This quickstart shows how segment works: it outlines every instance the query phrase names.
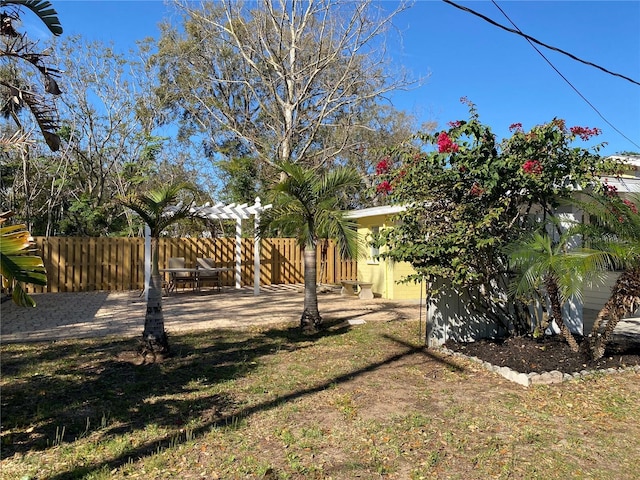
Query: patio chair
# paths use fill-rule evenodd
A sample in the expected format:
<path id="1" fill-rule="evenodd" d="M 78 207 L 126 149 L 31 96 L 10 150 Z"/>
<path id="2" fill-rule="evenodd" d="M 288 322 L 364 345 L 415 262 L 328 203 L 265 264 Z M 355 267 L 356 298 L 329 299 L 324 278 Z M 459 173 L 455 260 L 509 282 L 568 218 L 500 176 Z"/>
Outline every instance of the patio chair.
<path id="1" fill-rule="evenodd" d="M 179 272 L 171 272 L 171 279 L 170 283 L 173 288 L 177 288 L 178 284 L 182 284 L 183 290 L 187 283 L 191 285 L 192 289 L 196 290 L 197 286 L 197 281 L 196 277 L 195 272 L 191 272 L 187 271 L 182 272 L 178 271 Z M 169 268 L 179 268 L 186 269 L 186 264 L 185 257 L 170 257 L 168 260 L 168 264 Z"/>
<path id="2" fill-rule="evenodd" d="M 222 279 L 220 270 L 214 270 L 217 268 L 213 258 L 198 258 L 196 259 L 198 271 L 198 278 L 199 286 L 206 282 L 211 283 L 215 289 L 220 292 L 222 289 Z"/>

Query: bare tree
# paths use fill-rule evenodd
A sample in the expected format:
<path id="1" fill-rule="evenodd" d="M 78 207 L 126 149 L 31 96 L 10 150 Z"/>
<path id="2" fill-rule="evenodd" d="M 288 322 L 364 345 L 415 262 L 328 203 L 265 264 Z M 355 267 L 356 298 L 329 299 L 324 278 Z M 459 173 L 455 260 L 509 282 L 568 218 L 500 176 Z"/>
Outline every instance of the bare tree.
<path id="1" fill-rule="evenodd" d="M 184 34 L 165 25 L 154 64 L 160 76 L 160 86 L 157 91 L 160 103 L 182 119 L 185 134 L 193 133 L 193 127 L 206 134 L 212 148 L 232 139 L 240 140 L 261 160 L 270 165 L 283 161 L 303 162 L 308 165 L 326 164 L 356 146 L 356 132 L 371 128 L 370 117 L 364 113 L 376 107 L 391 91 L 409 87 L 415 83 L 396 66 L 391 66 L 386 47 L 386 34 L 391 30 L 393 17 L 407 7 L 403 2 L 389 12 L 371 0 L 344 2 L 333 0 L 263 0 L 246 4 L 235 0 L 201 3 L 196 6 L 187 0 L 175 0 L 184 15 Z"/>

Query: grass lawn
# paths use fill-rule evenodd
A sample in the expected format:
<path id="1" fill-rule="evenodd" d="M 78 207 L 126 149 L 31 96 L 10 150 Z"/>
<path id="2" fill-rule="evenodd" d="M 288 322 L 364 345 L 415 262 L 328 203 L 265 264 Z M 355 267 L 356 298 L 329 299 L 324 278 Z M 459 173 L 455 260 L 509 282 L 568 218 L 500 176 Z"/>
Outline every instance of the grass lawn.
<path id="1" fill-rule="evenodd" d="M 288 327 L 254 330 L 221 330 L 169 337 L 175 354 L 161 363 L 139 365 L 134 355 L 135 339 L 104 339 L 1 346 L 2 479 L 286 479 L 351 479 L 356 478 L 437 479 L 585 479 L 637 479 L 640 462 L 640 375 L 630 372 L 617 375 L 599 375 L 555 385 L 525 388 L 511 383 L 465 359 L 454 359 L 422 348 L 417 322 L 379 322 L 349 327 L 334 325 L 316 337 L 305 337 Z"/>

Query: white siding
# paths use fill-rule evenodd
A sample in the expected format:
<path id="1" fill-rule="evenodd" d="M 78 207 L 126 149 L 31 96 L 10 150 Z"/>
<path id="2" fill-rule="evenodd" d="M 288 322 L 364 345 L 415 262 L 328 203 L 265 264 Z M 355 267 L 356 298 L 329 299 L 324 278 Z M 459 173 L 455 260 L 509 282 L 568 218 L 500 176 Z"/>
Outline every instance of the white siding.
<path id="1" fill-rule="evenodd" d="M 444 344 L 448 340 L 463 342 L 467 342 L 485 338 L 494 338 L 504 335 L 503 329 L 493 321 L 482 315 L 472 311 L 467 295 L 457 291 L 450 287 L 438 286 L 440 293 L 435 297 L 428 297 L 427 337 L 429 346 L 436 346 Z"/>
<path id="2" fill-rule="evenodd" d="M 600 310 L 609 298 L 614 284 L 619 275 L 619 272 L 610 272 L 606 274 L 604 283 L 594 287 L 586 287 L 583 292 L 584 308 L 589 309 Z"/>

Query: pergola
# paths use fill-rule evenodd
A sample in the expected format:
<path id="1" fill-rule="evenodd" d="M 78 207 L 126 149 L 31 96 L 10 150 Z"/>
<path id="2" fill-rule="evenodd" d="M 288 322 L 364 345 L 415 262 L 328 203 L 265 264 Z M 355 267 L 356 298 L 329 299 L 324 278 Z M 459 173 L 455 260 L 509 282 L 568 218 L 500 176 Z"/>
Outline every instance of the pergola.
<path id="1" fill-rule="evenodd" d="M 260 240 L 257 235 L 260 218 L 260 214 L 264 211 L 272 207 L 271 203 L 267 205 L 262 205 L 259 197 L 256 197 L 254 205 L 232 203 L 227 205 L 220 203 L 213 205 L 207 204 L 200 206 L 192 206 L 189 211 L 195 217 L 216 220 L 236 220 L 235 249 L 235 288 L 241 289 L 241 257 L 242 221 L 254 217 L 255 232 L 254 237 L 254 295 L 260 294 Z M 145 268 L 146 278 L 150 278 L 150 246 L 146 247 L 144 252 L 148 252 L 148 268 Z M 171 215 L 178 210 L 182 206 L 178 205 L 167 208 L 167 214 Z M 149 231 L 145 231 L 146 243 L 150 243 Z"/>

